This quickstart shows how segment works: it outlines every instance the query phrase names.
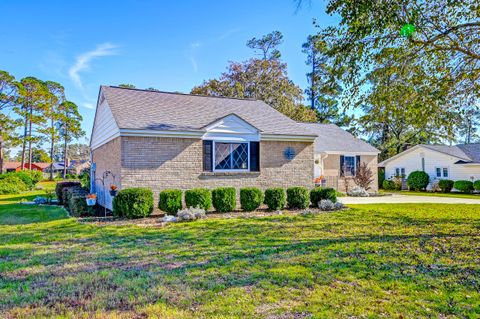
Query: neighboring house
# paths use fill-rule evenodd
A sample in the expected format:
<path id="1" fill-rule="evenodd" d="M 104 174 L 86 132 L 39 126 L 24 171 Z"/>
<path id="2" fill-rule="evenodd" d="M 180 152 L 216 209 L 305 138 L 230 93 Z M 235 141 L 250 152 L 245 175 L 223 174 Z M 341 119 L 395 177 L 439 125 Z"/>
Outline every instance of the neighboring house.
<path id="1" fill-rule="evenodd" d="M 19 171 L 22 170 L 21 162 L 5 162 L 3 166 L 3 170 L 8 173 L 9 172 Z M 32 163 L 31 166 L 31 170 L 42 171 L 43 173 L 45 169 L 50 166 L 50 163 Z M 26 170 L 30 169 L 30 167 L 29 163 L 24 163 L 24 169 Z"/>
<path id="2" fill-rule="evenodd" d="M 480 144 L 461 144 L 453 146 L 441 145 L 429 145 L 421 144 L 413 147 L 386 160 L 378 164 L 379 167 L 384 167 L 386 179 L 398 176 L 406 178 L 412 171 L 424 171 L 428 173 L 432 182 L 440 179 L 463 180 L 470 180 L 472 181 L 480 179 Z"/>
<path id="3" fill-rule="evenodd" d="M 315 140 L 315 166 L 314 175 L 316 179 L 323 180 L 323 184 L 327 186 L 332 187 L 342 192 L 346 192 L 346 182 L 350 187 L 354 185 L 352 179 L 356 174 L 357 169 L 360 163 L 366 163 L 373 173 L 373 179 L 370 191 L 378 191 L 378 186 L 377 167 L 379 150 L 362 140 L 355 137 L 350 133 L 333 124 L 300 123 L 306 128 L 313 133 L 318 136 Z"/>
<path id="4" fill-rule="evenodd" d="M 120 188 L 145 187 L 153 189 L 156 200 L 161 190 L 169 188 L 189 189 L 197 187 L 212 188 L 222 186 L 244 187 L 253 186 L 261 188 L 298 186 L 313 187 L 314 173 L 314 141 L 317 136 L 302 125 L 285 116 L 263 102 L 255 100 L 200 96 L 114 87 L 103 85 L 100 89 L 90 146 L 92 159 L 91 177 L 91 190 L 97 193 L 99 203 L 111 209 L 111 199 L 108 190 L 112 183 Z"/>

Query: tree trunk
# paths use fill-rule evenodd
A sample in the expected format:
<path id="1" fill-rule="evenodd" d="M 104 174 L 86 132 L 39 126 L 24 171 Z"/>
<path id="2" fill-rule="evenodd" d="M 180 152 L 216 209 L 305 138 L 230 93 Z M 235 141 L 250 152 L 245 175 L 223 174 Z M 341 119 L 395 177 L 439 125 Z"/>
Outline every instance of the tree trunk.
<path id="1" fill-rule="evenodd" d="M 26 115 L 25 114 L 24 132 L 22 142 L 22 149 L 21 166 L 21 170 L 25 169 L 24 168 L 25 160 L 26 147 L 26 143 L 28 128 L 28 116 Z"/>
<path id="2" fill-rule="evenodd" d="M 29 159 L 29 164 L 28 169 L 31 170 L 32 168 L 32 160 L 33 156 L 32 147 L 32 120 L 33 108 L 30 108 L 30 112 L 29 127 L 29 131 L 28 135 L 29 143 L 28 149 Z"/>
<path id="3" fill-rule="evenodd" d="M 3 139 L 1 135 L 0 137 L 0 174 L 3 174 L 3 167 L 4 165 L 3 166 L 4 161 L 3 150 Z"/>
<path id="4" fill-rule="evenodd" d="M 314 55 L 315 53 L 313 49 L 312 52 L 312 68 L 311 85 L 310 89 L 311 99 L 311 109 L 314 110 L 315 110 L 315 94 L 314 90 L 315 80 L 315 59 Z"/>
<path id="5" fill-rule="evenodd" d="M 51 160 L 50 165 L 50 175 L 49 180 L 53 180 L 53 171 L 54 145 L 55 139 L 54 122 L 52 118 L 51 122 L 51 126 L 52 132 L 51 138 L 50 155 Z"/>
<path id="6" fill-rule="evenodd" d="M 64 141 L 64 165 L 63 176 L 64 180 L 66 178 L 67 170 L 67 157 L 68 159 L 67 152 L 67 144 L 68 128 L 65 132 Z"/>

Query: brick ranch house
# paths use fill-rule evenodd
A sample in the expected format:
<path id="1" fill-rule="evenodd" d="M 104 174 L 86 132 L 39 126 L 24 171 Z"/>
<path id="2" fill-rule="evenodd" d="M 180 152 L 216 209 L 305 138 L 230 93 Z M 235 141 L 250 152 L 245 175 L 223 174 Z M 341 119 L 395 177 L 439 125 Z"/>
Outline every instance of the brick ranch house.
<path id="1" fill-rule="evenodd" d="M 159 191 L 169 188 L 189 189 L 199 187 L 233 186 L 237 188 L 252 186 L 261 188 L 298 186 L 313 187 L 314 173 L 314 141 L 317 136 L 298 123 L 285 116 L 263 102 L 256 100 L 210 97 L 104 86 L 100 89 L 90 144 L 92 160 L 91 191 L 97 193 L 99 203 L 111 209 L 111 199 L 108 190 L 112 183 L 119 188 L 142 187 L 152 188 L 157 200 Z"/>

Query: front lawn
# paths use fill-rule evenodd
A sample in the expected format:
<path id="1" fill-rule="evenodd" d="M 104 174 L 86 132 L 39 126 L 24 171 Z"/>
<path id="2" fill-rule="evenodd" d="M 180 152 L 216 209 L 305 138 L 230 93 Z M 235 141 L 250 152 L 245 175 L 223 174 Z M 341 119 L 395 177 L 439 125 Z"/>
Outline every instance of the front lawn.
<path id="1" fill-rule="evenodd" d="M 476 205 L 407 204 L 403 205 L 360 205 L 348 211 L 308 216 L 281 216 L 229 219 L 210 219 L 189 223 L 174 223 L 162 228 L 99 226 L 79 223 L 71 218 L 24 224 L 44 218 L 64 218 L 63 211 L 56 208 L 39 217 L 27 207 L 16 211 L 23 225 L 0 225 L 0 314 L 13 318 L 42 317 L 129 318 L 403 318 L 479 318 L 480 311 L 480 214 Z M 2 208 L 0 215 L 4 217 L 10 213 Z"/>
<path id="2" fill-rule="evenodd" d="M 458 198 L 480 199 L 480 194 L 468 194 L 456 192 L 445 193 L 437 192 L 415 191 L 392 191 L 388 190 L 390 191 L 383 191 L 386 193 L 392 193 L 404 195 L 425 196 L 447 197 Z"/>

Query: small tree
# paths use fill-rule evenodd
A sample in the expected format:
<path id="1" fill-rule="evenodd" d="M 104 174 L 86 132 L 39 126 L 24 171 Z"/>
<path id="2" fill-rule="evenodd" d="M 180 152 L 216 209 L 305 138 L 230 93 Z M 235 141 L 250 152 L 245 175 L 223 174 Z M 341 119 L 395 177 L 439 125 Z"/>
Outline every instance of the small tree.
<path id="1" fill-rule="evenodd" d="M 353 179 L 356 185 L 357 185 L 365 189 L 365 190 L 369 190 L 371 188 L 370 186 L 374 179 L 373 178 L 373 173 L 372 171 L 365 162 L 364 162 L 359 165 L 359 166 Z"/>

